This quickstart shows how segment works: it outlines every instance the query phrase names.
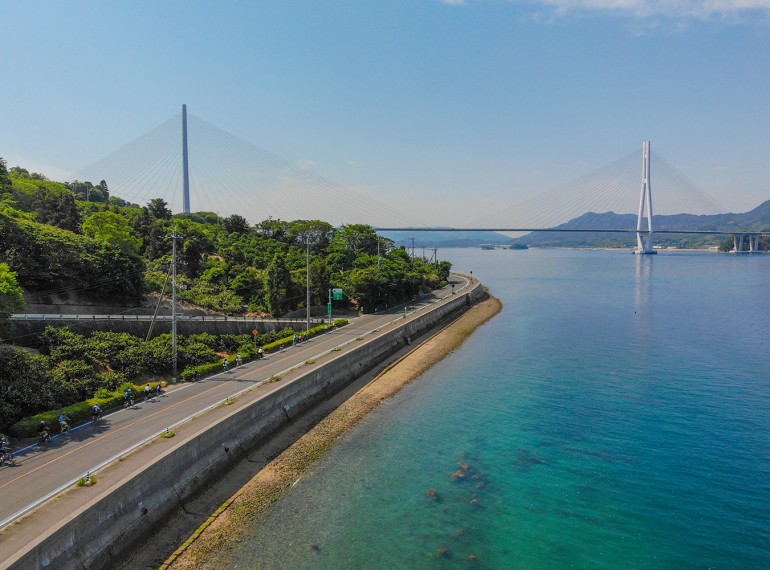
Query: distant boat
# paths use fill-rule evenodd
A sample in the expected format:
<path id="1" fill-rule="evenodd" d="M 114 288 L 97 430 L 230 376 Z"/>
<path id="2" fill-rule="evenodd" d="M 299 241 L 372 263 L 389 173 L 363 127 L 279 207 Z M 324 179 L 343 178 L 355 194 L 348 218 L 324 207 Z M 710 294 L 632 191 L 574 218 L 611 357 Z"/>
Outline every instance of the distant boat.
<path id="1" fill-rule="evenodd" d="M 491 250 L 495 249 L 495 246 L 492 244 L 479 244 L 479 248 L 483 250 Z"/>

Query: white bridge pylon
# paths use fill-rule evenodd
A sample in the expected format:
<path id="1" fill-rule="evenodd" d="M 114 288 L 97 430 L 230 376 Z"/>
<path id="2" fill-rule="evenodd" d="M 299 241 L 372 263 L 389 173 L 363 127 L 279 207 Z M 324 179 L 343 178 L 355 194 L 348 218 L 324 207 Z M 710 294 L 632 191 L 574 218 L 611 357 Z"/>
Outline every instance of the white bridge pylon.
<path id="1" fill-rule="evenodd" d="M 657 253 L 653 248 L 653 215 L 651 191 L 650 176 L 650 141 L 643 141 L 643 163 L 642 182 L 637 223 L 637 246 L 636 253 L 643 254 L 653 254 Z M 647 227 L 647 231 L 642 230 L 644 217 L 646 208 Z"/>

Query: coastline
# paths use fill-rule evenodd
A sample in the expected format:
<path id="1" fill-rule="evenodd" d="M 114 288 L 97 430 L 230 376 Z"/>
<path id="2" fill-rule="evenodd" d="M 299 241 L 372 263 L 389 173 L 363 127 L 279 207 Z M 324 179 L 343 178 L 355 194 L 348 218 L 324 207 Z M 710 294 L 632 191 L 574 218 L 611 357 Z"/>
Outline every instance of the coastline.
<path id="1" fill-rule="evenodd" d="M 230 545 L 238 541 L 244 532 L 243 520 L 256 518 L 264 514 L 269 507 L 290 491 L 293 486 L 334 443 L 381 403 L 391 397 L 462 344 L 473 331 L 502 310 L 502 302 L 490 296 L 483 301 L 471 307 L 456 320 L 387 368 L 259 472 L 208 518 L 166 561 L 160 568 L 176 570 L 199 568 L 215 569 L 224 567 Z"/>

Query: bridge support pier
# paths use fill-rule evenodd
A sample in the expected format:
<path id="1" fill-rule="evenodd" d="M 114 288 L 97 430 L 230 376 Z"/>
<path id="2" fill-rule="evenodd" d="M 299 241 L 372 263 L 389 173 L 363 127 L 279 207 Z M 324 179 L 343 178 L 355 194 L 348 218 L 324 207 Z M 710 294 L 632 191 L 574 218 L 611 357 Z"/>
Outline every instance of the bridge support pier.
<path id="1" fill-rule="evenodd" d="M 738 253 L 742 253 L 743 249 L 743 245 L 744 235 L 742 234 L 734 234 L 734 248 L 733 252 Z"/>
<path id="2" fill-rule="evenodd" d="M 760 234 L 746 234 L 743 233 L 739 234 L 734 234 L 734 246 L 733 253 L 755 253 L 759 252 L 759 242 Z M 749 247 L 748 252 L 743 249 L 744 239 L 748 237 L 748 245 Z"/>
<path id="3" fill-rule="evenodd" d="M 653 254 L 657 253 L 653 248 L 653 216 L 651 192 L 650 177 L 650 141 L 643 141 L 643 171 L 641 192 L 638 213 L 636 238 L 637 236 L 637 248 L 635 253 L 642 254 Z M 643 222 L 645 215 L 645 208 L 647 212 L 647 228 L 646 233 L 642 230 Z"/>

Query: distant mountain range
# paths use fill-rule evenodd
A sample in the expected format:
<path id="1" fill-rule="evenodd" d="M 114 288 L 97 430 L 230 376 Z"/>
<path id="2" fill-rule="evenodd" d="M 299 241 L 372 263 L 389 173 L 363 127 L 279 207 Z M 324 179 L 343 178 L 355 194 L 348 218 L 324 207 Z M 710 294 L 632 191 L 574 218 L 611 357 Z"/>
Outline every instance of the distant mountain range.
<path id="1" fill-rule="evenodd" d="M 405 231 L 380 232 L 382 236 L 394 240 L 396 247 L 404 246 L 409 250 L 412 246 L 412 241 L 409 237 L 414 236 L 414 246 L 416 250 L 423 247 L 430 248 L 436 247 L 447 248 L 477 247 L 482 244 L 508 245 L 512 243 L 511 238 L 495 232 L 440 231 L 443 228 L 431 228 L 430 231 L 409 232 Z"/>
<path id="2" fill-rule="evenodd" d="M 678 214 L 676 215 L 653 215 L 654 229 L 661 230 L 735 231 L 742 230 L 770 230 L 770 199 L 749 212 L 708 215 Z M 546 247 L 613 247 L 632 246 L 635 242 L 635 234 L 571 233 L 532 232 L 532 233 L 512 241 L 523 244 Z M 590 212 L 556 227 L 567 229 L 636 229 L 637 216 L 633 214 L 598 213 Z M 655 243 L 662 245 L 674 245 L 682 247 L 704 247 L 718 244 L 725 239 L 724 236 L 660 234 L 655 236 Z"/>
<path id="3" fill-rule="evenodd" d="M 412 247 L 412 235 L 415 249 L 438 247 L 446 248 L 463 247 L 477 247 L 483 244 L 504 245 L 518 244 L 545 247 L 632 247 L 635 243 L 635 234 L 533 232 L 520 238 L 510 238 L 496 232 L 445 231 L 446 228 L 440 227 L 418 232 L 400 231 L 381 232 L 384 236 L 394 240 L 396 246 Z M 660 230 L 674 229 L 707 231 L 770 230 L 770 199 L 749 212 L 708 215 L 679 214 L 673 215 L 654 215 L 654 228 Z M 556 227 L 566 229 L 636 229 L 637 216 L 633 214 L 598 213 L 590 212 Z M 724 236 L 660 234 L 655 237 L 656 244 L 684 247 L 705 247 L 720 244 Z"/>

